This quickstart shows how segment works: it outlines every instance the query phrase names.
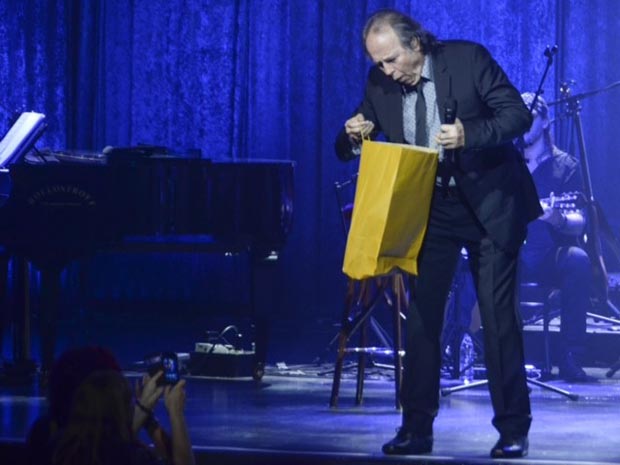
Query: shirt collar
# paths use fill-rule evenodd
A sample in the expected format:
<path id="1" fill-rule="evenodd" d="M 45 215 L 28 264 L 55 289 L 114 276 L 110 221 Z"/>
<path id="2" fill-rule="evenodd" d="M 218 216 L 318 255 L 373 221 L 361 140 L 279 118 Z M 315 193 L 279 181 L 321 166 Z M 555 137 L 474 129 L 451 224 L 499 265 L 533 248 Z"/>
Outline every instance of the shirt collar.
<path id="1" fill-rule="evenodd" d="M 424 58 L 424 63 L 421 75 L 422 79 L 426 81 L 432 81 L 433 71 L 433 67 L 432 60 L 429 55 L 425 55 Z"/>

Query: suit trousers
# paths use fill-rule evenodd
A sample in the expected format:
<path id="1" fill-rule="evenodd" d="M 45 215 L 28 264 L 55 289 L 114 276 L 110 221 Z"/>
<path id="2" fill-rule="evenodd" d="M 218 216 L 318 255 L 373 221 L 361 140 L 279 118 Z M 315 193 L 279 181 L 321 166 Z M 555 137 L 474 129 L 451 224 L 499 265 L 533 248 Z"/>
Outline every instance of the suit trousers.
<path id="1" fill-rule="evenodd" d="M 441 339 L 446 301 L 462 248 L 467 249 L 469 265 L 476 289 L 483 327 L 486 366 L 489 390 L 494 411 L 493 424 L 500 434 L 511 437 L 527 435 L 531 421 L 530 403 L 524 364 L 522 326 L 517 307 L 517 273 L 518 251 L 505 251 L 496 246 L 488 236 L 457 188 L 450 188 L 449 192 L 436 187 L 433 197 L 428 228 L 418 260 L 418 276 L 411 278 L 411 301 L 407 318 L 403 384 L 401 392 L 401 401 L 403 408 L 403 427 L 415 434 L 432 435 L 432 426 L 439 409 L 441 354 Z"/>

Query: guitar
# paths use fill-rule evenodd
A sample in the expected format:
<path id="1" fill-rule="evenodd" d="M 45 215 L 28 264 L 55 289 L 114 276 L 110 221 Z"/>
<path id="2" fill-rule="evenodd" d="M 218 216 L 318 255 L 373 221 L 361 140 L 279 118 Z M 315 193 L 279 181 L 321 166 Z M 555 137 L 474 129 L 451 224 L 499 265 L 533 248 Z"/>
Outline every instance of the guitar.
<path id="1" fill-rule="evenodd" d="M 577 212 L 582 212 L 587 205 L 587 201 L 583 193 L 576 191 L 572 192 L 567 192 L 556 195 L 552 192 L 549 197 L 540 199 L 540 204 L 544 211 L 545 209 L 552 208 L 559 209 L 562 213 Z"/>

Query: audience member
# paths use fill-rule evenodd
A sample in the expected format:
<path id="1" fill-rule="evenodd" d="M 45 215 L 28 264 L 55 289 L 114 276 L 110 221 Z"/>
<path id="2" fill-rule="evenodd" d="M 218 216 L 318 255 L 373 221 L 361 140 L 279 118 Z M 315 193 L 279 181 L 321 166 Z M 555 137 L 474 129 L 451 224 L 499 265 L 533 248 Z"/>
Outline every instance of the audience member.
<path id="1" fill-rule="evenodd" d="M 185 380 L 173 386 L 160 387 L 156 384 L 163 372 L 151 377 L 145 375 L 141 382 L 137 383 L 134 404 L 130 386 L 114 356 L 107 350 L 96 346 L 69 350 L 60 356 L 50 371 L 48 401 L 48 413 L 35 421 L 27 438 L 28 460 L 30 464 L 60 465 L 81 464 L 160 464 L 193 465 L 194 459 L 184 414 L 185 396 Z M 170 436 L 154 418 L 153 410 L 162 395 L 170 420 L 171 432 Z M 136 438 L 143 427 L 154 444 L 153 448 L 147 447 Z"/>

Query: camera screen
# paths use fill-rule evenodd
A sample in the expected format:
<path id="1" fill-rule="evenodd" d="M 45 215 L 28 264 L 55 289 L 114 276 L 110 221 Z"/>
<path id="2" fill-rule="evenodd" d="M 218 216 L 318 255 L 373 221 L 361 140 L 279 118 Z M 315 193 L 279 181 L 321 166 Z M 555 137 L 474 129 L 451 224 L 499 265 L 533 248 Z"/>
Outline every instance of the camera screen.
<path id="1" fill-rule="evenodd" d="M 162 356 L 162 360 L 164 384 L 176 384 L 179 380 L 179 375 L 178 362 L 176 357 L 166 356 Z"/>
<path id="2" fill-rule="evenodd" d="M 158 372 L 163 371 L 162 375 L 158 380 L 158 385 L 174 385 L 180 380 L 178 359 L 176 354 L 172 352 L 166 352 L 151 356 L 146 358 L 147 371 L 151 377 L 156 375 Z"/>

